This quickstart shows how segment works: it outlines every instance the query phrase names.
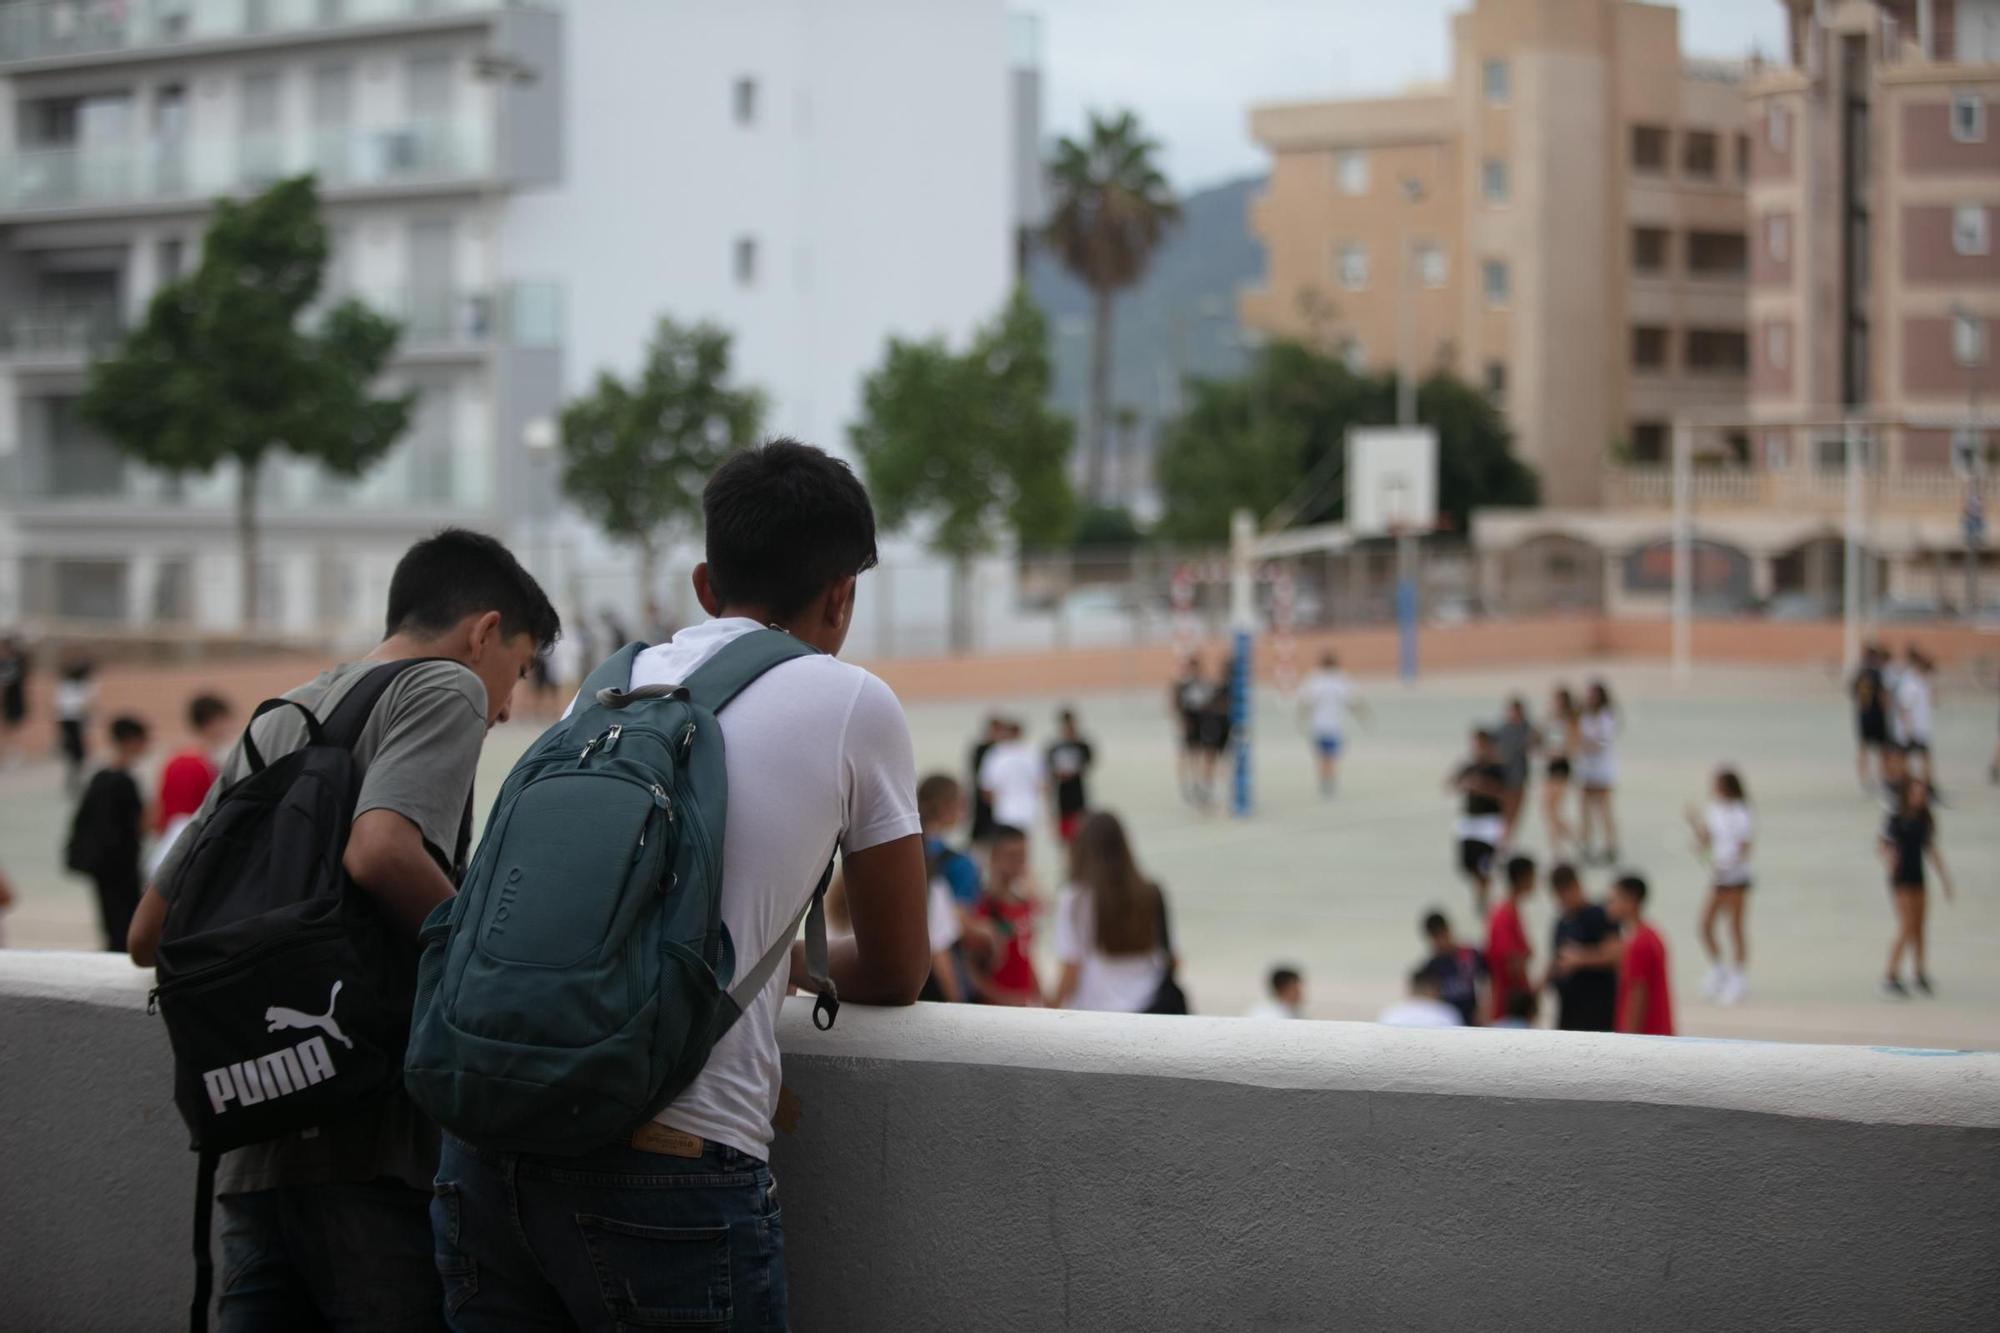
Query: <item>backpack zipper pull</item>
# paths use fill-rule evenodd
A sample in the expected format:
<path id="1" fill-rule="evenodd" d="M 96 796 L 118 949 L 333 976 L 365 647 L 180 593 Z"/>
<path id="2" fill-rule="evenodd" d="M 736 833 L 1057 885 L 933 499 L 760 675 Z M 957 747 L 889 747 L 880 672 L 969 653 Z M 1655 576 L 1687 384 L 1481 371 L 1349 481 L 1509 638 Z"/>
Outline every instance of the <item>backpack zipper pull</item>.
<path id="1" fill-rule="evenodd" d="M 665 791 L 658 783 L 650 785 L 649 790 L 656 808 L 665 812 L 668 817 L 668 822 L 672 824 L 672 813 L 669 800 Z M 645 847 L 650 824 L 650 820 L 642 827 L 638 844 L 641 849 Z"/>
<path id="2" fill-rule="evenodd" d="M 679 747 L 682 760 L 684 764 L 690 752 L 697 730 L 695 723 L 690 720 L 686 725 L 681 735 Z"/>
<path id="3" fill-rule="evenodd" d="M 146 1007 L 146 1012 L 148 1016 L 156 1015 L 158 1011 L 159 986 L 155 986 L 149 990 Z"/>
<path id="4" fill-rule="evenodd" d="M 604 738 L 604 752 L 608 754 L 616 745 L 622 734 L 622 724 L 610 726 Z"/>

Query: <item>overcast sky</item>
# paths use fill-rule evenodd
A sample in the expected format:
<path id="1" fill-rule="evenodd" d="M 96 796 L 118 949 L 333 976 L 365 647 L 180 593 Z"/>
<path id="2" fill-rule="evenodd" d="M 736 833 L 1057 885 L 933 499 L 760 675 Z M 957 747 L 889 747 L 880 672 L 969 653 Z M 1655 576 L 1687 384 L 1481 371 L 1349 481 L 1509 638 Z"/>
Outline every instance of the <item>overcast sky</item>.
<path id="1" fill-rule="evenodd" d="M 1046 130 L 1051 136 L 1080 129 L 1087 109 L 1131 106 L 1165 147 L 1165 167 L 1177 189 L 1197 188 L 1266 169 L 1262 156 L 1246 136 L 1246 109 L 1252 102 L 1393 93 L 1414 80 L 1437 80 L 1448 72 L 1448 17 L 1471 0 L 1020 0 L 1018 9 L 1041 15 Z M 1689 54 L 1741 58 L 1757 48 L 1772 56 L 1783 48 L 1783 8 L 1778 0 L 1682 0 L 1682 44 Z"/>

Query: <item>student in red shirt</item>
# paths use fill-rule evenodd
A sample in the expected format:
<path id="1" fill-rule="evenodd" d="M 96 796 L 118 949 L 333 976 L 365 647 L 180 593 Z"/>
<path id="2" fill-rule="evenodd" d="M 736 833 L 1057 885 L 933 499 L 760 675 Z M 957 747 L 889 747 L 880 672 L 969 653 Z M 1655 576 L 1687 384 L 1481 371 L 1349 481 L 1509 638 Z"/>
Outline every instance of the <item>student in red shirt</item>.
<path id="1" fill-rule="evenodd" d="M 1616 882 L 1608 905 L 1610 918 L 1624 931 L 1618 977 L 1615 1030 L 1622 1033 L 1668 1036 L 1675 1035 L 1666 948 L 1660 935 L 1641 917 L 1648 890 L 1645 880 L 1636 875 L 1625 875 Z"/>
<path id="2" fill-rule="evenodd" d="M 992 829 L 987 877 L 974 914 L 991 929 L 995 943 L 990 970 L 973 977 L 973 987 L 979 999 L 987 1003 L 1020 1006 L 1041 1006 L 1046 1002 L 1030 956 L 1038 905 L 1030 887 L 1026 834 L 1018 828 L 997 823 Z"/>
<path id="3" fill-rule="evenodd" d="M 230 704 L 213 694 L 200 694 L 190 701 L 187 715 L 194 742 L 171 757 L 160 774 L 154 832 L 163 836 L 199 811 L 219 772 L 213 756 L 226 752 L 235 738 L 235 716 Z"/>
<path id="4" fill-rule="evenodd" d="M 1530 973 L 1532 951 L 1521 918 L 1522 907 L 1535 888 L 1538 868 L 1532 857 L 1516 854 L 1505 863 L 1506 895 L 1489 916 L 1486 954 L 1489 971 L 1491 1019 L 1496 1021 L 1507 1015 L 1508 998 L 1515 993 L 1533 994 L 1535 988 Z"/>

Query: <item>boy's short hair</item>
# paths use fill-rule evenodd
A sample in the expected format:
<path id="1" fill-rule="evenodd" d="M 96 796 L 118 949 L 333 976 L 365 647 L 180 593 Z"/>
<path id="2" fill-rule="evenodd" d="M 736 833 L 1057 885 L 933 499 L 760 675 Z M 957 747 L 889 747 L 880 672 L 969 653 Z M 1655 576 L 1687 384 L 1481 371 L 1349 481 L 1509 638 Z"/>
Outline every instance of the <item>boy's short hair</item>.
<path id="1" fill-rule="evenodd" d="M 709 585 L 718 603 L 759 608 L 779 621 L 796 614 L 833 582 L 871 569 L 877 562 L 876 523 L 869 497 L 849 466 L 824 452 L 787 437 L 733 454 L 711 475 L 702 497 Z"/>
<path id="2" fill-rule="evenodd" d="M 1636 874 L 1627 874 L 1620 877 L 1615 881 L 1614 888 L 1632 898 L 1635 903 L 1643 905 L 1647 897 L 1648 887 L 1644 878 Z"/>
<path id="3" fill-rule="evenodd" d="M 196 696 L 189 703 L 187 716 L 191 728 L 196 731 L 203 731 L 213 722 L 230 714 L 233 710 L 227 702 L 216 695 L 204 693 Z"/>
<path id="4" fill-rule="evenodd" d="M 1534 1020 L 1538 1011 L 1538 999 L 1534 990 L 1522 989 L 1509 992 L 1504 1005 L 1504 1016 L 1530 1022 Z"/>
<path id="5" fill-rule="evenodd" d="M 141 719 L 132 715 L 119 715 L 109 722 L 109 733 L 113 742 L 119 744 L 142 742 L 147 739 L 150 733 L 147 724 Z"/>
<path id="6" fill-rule="evenodd" d="M 947 807 L 962 798 L 962 785 L 950 774 L 934 773 L 923 778 L 918 784 L 916 794 L 918 812 L 921 820 L 928 822 L 941 817 Z"/>
<path id="7" fill-rule="evenodd" d="M 1581 888 L 1581 883 L 1578 873 L 1572 864 L 1565 862 L 1555 865 L 1550 872 L 1549 878 L 1551 889 L 1559 892 L 1572 888 Z"/>
<path id="8" fill-rule="evenodd" d="M 1302 982 L 1302 973 L 1292 966 L 1280 966 L 1274 968 L 1269 975 L 1268 984 L 1271 993 L 1276 994 L 1289 987 Z"/>
<path id="9" fill-rule="evenodd" d="M 1537 868 L 1535 860 L 1526 854 L 1515 854 L 1506 862 L 1505 871 L 1506 879 L 1510 886 L 1518 886 L 1532 882 Z"/>
<path id="10" fill-rule="evenodd" d="M 408 632 L 429 637 L 445 633 L 467 617 L 497 610 L 505 638 L 527 633 L 540 651 L 549 648 L 560 634 L 560 618 L 540 586 L 502 543 L 487 535 L 460 528 L 448 528 L 413 545 L 400 560 L 391 579 L 386 616 L 386 635 Z"/>
<path id="11" fill-rule="evenodd" d="M 1003 824 L 994 824 L 988 833 L 989 843 L 996 845 L 1003 842 L 1025 841 L 1027 836 L 1023 830 L 1013 825 Z"/>
<path id="12" fill-rule="evenodd" d="M 1442 988 L 1442 979 L 1431 963 L 1427 961 L 1413 970 L 1409 977 L 1409 987 L 1412 992 L 1423 992 L 1435 995 L 1440 993 Z"/>
<path id="13" fill-rule="evenodd" d="M 1426 936 L 1435 936 L 1449 931 L 1449 924 L 1445 915 L 1441 911 L 1433 910 L 1425 915 L 1422 920 L 1422 930 Z"/>
<path id="14" fill-rule="evenodd" d="M 1474 740 L 1478 743 L 1486 745 L 1495 744 L 1497 739 L 1493 731 L 1483 727 L 1475 729 L 1473 733 Z"/>

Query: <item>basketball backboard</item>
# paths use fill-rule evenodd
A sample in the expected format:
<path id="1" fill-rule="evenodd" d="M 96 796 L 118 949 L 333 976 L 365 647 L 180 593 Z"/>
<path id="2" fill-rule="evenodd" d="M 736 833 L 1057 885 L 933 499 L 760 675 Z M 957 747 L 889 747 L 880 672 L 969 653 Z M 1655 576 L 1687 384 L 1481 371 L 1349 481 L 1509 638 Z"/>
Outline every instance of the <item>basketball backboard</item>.
<path id="1" fill-rule="evenodd" d="M 1354 538 L 1382 537 L 1399 532 L 1427 532 L 1435 527 L 1437 513 L 1438 448 L 1435 430 L 1428 427 L 1357 428 L 1349 432 L 1347 468 L 1347 527 Z"/>

